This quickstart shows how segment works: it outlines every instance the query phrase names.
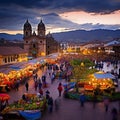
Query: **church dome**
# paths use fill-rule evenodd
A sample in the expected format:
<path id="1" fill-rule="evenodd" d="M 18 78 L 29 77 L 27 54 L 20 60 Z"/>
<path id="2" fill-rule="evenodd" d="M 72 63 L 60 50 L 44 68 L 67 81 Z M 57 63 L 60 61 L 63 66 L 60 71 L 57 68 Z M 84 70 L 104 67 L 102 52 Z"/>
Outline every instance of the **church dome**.
<path id="1" fill-rule="evenodd" d="M 45 30 L 45 26 L 43 22 L 42 23 L 42 19 L 38 25 L 38 30 Z"/>
<path id="2" fill-rule="evenodd" d="M 24 29 L 28 29 L 31 30 L 31 25 L 28 21 L 28 19 L 24 25 Z"/>

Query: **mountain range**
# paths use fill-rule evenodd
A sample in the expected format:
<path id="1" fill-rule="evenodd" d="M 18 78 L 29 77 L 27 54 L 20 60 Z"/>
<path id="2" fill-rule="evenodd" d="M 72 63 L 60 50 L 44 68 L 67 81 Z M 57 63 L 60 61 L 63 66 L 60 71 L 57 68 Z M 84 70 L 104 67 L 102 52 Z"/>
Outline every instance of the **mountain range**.
<path id="1" fill-rule="evenodd" d="M 55 40 L 59 41 L 60 42 L 77 42 L 75 43 L 82 42 L 86 42 L 96 40 L 104 41 L 111 40 L 118 38 L 120 38 L 120 29 L 116 30 L 110 30 L 102 29 L 98 29 L 96 30 L 92 30 L 88 31 L 84 30 L 79 30 L 64 32 L 56 33 L 52 33 L 53 36 Z M 4 33 L 0 33 L 0 39 L 11 40 L 23 40 L 23 36 L 22 34 L 18 34 L 14 35 Z"/>

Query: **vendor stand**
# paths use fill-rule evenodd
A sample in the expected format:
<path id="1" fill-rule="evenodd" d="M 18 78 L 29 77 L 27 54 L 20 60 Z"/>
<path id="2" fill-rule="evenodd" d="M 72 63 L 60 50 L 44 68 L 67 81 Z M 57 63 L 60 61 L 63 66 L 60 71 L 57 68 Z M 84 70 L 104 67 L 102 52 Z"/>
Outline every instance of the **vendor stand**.
<path id="1" fill-rule="evenodd" d="M 10 98 L 10 96 L 8 94 L 2 93 L 0 95 L 0 111 L 1 111 L 8 105 L 8 101 Z"/>
<path id="2" fill-rule="evenodd" d="M 9 105 L 1 112 L 4 118 L 5 117 L 8 115 L 10 116 L 11 114 L 12 116 L 14 112 L 14 114 L 17 113 L 15 114 L 20 116 L 18 116 L 19 118 L 14 120 L 19 120 L 19 119 L 21 115 L 25 120 L 35 120 L 41 118 L 42 115 L 46 108 L 46 100 L 45 98 L 41 96 L 37 96 L 36 94 L 31 94 L 26 93 L 25 92 L 24 97 L 21 97 L 23 98 L 17 101 L 12 104 Z M 13 120 L 15 119 L 10 119 Z"/>
<path id="3" fill-rule="evenodd" d="M 10 91 L 10 87 L 9 86 L 5 84 L 6 85 L 2 84 L 4 85 L 0 85 L 0 93 L 5 93 L 9 91 Z"/>

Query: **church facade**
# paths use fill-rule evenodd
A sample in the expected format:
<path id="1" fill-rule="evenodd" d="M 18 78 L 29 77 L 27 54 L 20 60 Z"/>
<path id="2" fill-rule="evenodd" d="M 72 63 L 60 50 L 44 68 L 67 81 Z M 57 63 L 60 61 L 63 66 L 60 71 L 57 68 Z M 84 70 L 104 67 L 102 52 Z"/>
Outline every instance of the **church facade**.
<path id="1" fill-rule="evenodd" d="M 37 33 L 36 35 L 35 31 L 32 31 L 32 27 L 28 20 L 27 20 L 24 25 L 23 29 L 23 33 L 24 37 L 23 35 L 24 43 L 24 49 L 28 52 L 28 56 L 31 57 L 36 58 L 42 56 L 44 56 L 50 54 L 54 52 L 54 53 L 58 51 L 58 46 L 57 48 L 58 44 L 57 41 L 55 41 L 53 37 L 50 37 L 53 35 L 48 34 L 50 35 L 46 35 L 46 31 L 44 23 L 43 24 L 42 19 L 40 22 L 37 27 Z"/>
<path id="2" fill-rule="evenodd" d="M 24 43 L 24 49 L 28 52 L 28 56 L 35 58 L 41 56 L 45 56 L 46 54 L 46 38 L 45 33 L 46 29 L 45 31 L 45 26 L 42 21 L 42 19 L 40 22 L 37 27 L 37 36 L 34 30 L 32 33 L 32 27 L 28 20 L 27 20 L 25 24 L 24 25 L 23 31 L 24 37 L 23 35 Z"/>

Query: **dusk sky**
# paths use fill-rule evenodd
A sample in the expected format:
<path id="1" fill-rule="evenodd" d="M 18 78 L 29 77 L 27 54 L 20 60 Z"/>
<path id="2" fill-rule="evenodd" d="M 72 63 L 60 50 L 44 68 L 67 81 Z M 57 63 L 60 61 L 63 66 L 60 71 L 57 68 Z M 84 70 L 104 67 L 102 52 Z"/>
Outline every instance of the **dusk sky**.
<path id="1" fill-rule="evenodd" d="M 46 27 L 46 33 L 51 32 L 51 33 L 67 31 L 75 30 L 80 29 L 86 30 L 99 29 L 110 29 L 114 30 L 116 29 L 120 29 L 120 0 L 1 0 L 0 3 L 0 33 L 8 33 L 10 34 L 23 33 L 23 26 L 27 19 L 28 19 L 31 25 L 33 30 L 36 31 L 38 23 L 39 23 L 42 18 L 42 20 Z"/>

